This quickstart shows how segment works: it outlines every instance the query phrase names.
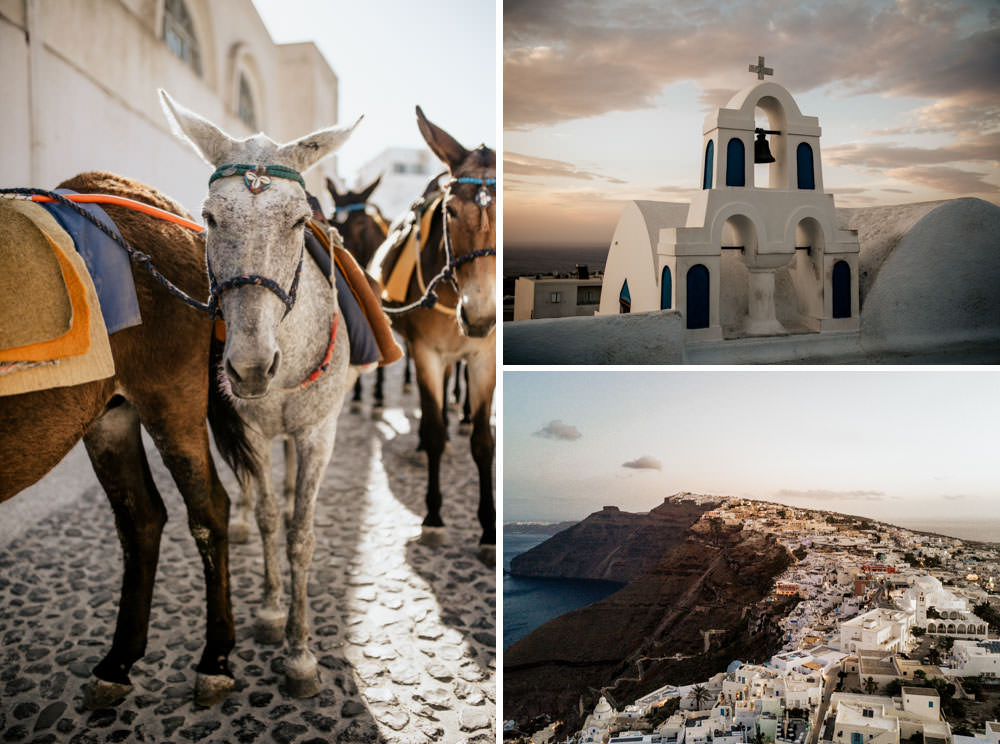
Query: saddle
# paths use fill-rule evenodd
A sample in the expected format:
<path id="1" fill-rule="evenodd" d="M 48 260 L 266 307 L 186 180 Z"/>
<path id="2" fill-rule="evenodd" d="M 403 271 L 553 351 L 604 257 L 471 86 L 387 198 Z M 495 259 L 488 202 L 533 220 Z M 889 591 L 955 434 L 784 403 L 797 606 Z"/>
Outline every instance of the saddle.
<path id="1" fill-rule="evenodd" d="M 94 280 L 83 257 L 79 254 L 71 236 L 43 206 L 24 199 L 1 199 L 0 204 L 0 395 L 12 395 L 88 382 L 112 376 L 115 370 L 107 330 Z"/>
<path id="2" fill-rule="evenodd" d="M 357 263 L 353 256 L 345 248 L 336 229 L 311 220 L 306 231 L 306 248 L 327 277 L 333 277 L 336 282 L 341 313 L 347 325 L 351 346 L 351 364 L 362 366 L 377 364 L 381 367 L 402 359 L 403 352 L 392 334 L 389 319 L 382 310 L 378 295 L 381 287 Z"/>
<path id="3" fill-rule="evenodd" d="M 425 279 L 422 275 L 420 258 L 429 241 L 432 221 L 442 202 L 444 194 L 438 183 L 439 176 L 432 180 L 421 197 L 412 204 L 409 211 L 390 227 L 389 233 L 372 258 L 368 270 L 382 288 L 381 296 L 383 301 L 388 303 L 405 304 L 411 282 L 416 272 L 418 285 L 421 292 L 425 290 Z M 454 313 L 454 308 L 447 308 L 439 303 L 433 308 L 450 315 Z"/>

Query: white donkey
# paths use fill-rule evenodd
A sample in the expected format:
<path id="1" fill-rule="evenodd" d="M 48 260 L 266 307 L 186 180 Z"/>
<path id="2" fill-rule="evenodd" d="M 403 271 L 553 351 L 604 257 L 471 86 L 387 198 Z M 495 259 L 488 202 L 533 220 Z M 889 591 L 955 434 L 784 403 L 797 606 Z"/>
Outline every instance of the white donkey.
<path id="1" fill-rule="evenodd" d="M 251 484 L 256 488 L 256 516 L 264 547 L 265 587 L 263 604 L 256 612 L 257 640 L 280 642 L 283 633 L 288 645 L 285 666 L 286 690 L 295 697 L 310 697 L 322 690 L 315 657 L 308 648 L 307 579 L 315 544 L 313 518 L 317 491 L 332 454 L 339 410 L 357 375 L 350 365 L 346 324 L 339 321 L 336 286 L 304 251 L 304 228 L 311 215 L 301 174 L 343 144 L 354 127 L 328 128 L 280 146 L 262 133 L 239 141 L 200 116 L 179 105 L 161 90 L 162 105 L 177 135 L 187 140 L 214 169 L 203 208 L 212 299 L 227 324 L 218 382 L 232 395 L 252 450 L 233 457 L 231 444 L 216 432 L 216 441 L 234 463 L 248 502 Z M 298 462 L 286 461 L 286 468 L 295 470 L 294 506 L 287 527 L 287 552 L 292 578 L 290 613 L 284 612 L 277 546 L 280 512 L 271 483 L 271 441 L 280 435 L 292 439 Z"/>

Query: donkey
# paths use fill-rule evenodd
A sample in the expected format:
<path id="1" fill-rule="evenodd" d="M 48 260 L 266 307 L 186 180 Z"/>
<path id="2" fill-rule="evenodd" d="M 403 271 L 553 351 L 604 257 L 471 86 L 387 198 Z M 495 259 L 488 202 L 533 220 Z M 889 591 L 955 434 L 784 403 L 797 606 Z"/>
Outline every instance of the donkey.
<path id="1" fill-rule="evenodd" d="M 405 302 L 416 303 L 424 292 L 417 275 L 431 277 L 443 273 L 455 286 L 443 281 L 437 284 L 439 306 L 396 311 L 387 307 L 394 329 L 405 338 L 415 364 L 421 400 L 420 442 L 427 455 L 428 477 L 426 496 L 427 514 L 423 522 L 423 541 L 433 545 L 444 539 L 444 523 L 441 516 L 440 463 L 447 437 L 444 413 L 445 391 L 450 364 L 463 359 L 468 365 L 470 402 L 473 414 L 471 446 L 479 477 L 479 521 L 483 529 L 478 556 L 487 563 L 495 561 L 495 512 L 492 483 L 495 441 L 489 422 L 496 376 L 495 321 L 496 264 L 495 151 L 483 145 L 471 151 L 429 120 L 418 105 L 416 109 L 418 128 L 432 151 L 447 166 L 450 179 L 430 225 L 428 248 L 420 258 L 421 272 L 414 272 Z M 399 256 L 391 239 L 384 243 L 370 265 L 372 273 L 385 282 Z"/>
<path id="2" fill-rule="evenodd" d="M 361 266 L 367 266 L 379 246 L 387 238 L 388 226 L 385 219 L 376 205 L 367 202 L 381 181 L 381 175 L 359 192 L 350 191 L 340 192 L 332 179 L 326 178 L 327 188 L 334 202 L 334 212 L 331 216 L 330 222 L 335 225 L 343 237 L 344 247 L 351 253 Z M 384 369 L 380 366 L 375 370 L 374 405 L 376 413 L 384 408 Z M 361 409 L 362 383 L 360 377 L 354 385 L 350 408 L 358 413 Z"/>
<path id="3" fill-rule="evenodd" d="M 93 466 L 111 504 L 123 552 L 124 572 L 117 622 L 110 651 L 96 667 L 84 695 L 84 704 L 91 709 L 110 707 L 132 690 L 128 672 L 145 653 L 152 596 L 162 530 L 168 514 L 152 477 L 140 434 L 140 423 L 148 430 L 186 504 L 190 529 L 203 560 L 207 598 L 207 643 L 197 668 L 195 700 L 206 707 L 223 699 L 235 685 L 227 662 L 236 638 L 229 589 L 227 529 L 230 503 L 210 457 L 207 421 L 212 318 L 172 297 L 147 271 L 133 271 L 143 324 L 110 335 L 110 344 L 115 364 L 113 378 L 0 398 L 0 503 L 42 478 L 82 438 Z M 148 254 L 158 270 L 190 296 L 203 297 L 207 285 L 203 244 L 194 232 L 120 206 L 105 208 L 127 243 Z M 65 181 L 59 186 L 83 193 L 107 194 L 136 200 L 186 218 L 185 210 L 148 186 L 110 173 L 90 172 Z M 212 424 L 239 438 L 239 422 L 224 401 L 212 413 Z"/>
<path id="4" fill-rule="evenodd" d="M 285 680 L 289 695 L 308 698 L 322 690 L 316 660 L 308 645 L 307 579 L 314 548 L 313 513 L 318 489 L 332 454 L 338 414 L 357 373 L 349 367 L 349 343 L 344 322 L 340 324 L 336 286 L 304 252 L 304 231 L 311 214 L 301 173 L 343 145 L 355 126 L 323 129 L 286 144 L 277 144 L 262 133 L 239 141 L 160 91 L 162 105 L 175 133 L 215 169 L 202 210 L 206 226 L 206 248 L 213 298 L 226 322 L 226 339 L 218 376 L 222 391 L 213 385 L 213 395 L 230 397 L 248 430 L 249 451 L 243 451 L 217 436 L 219 448 L 236 472 L 243 488 L 256 490 L 256 515 L 265 553 L 264 604 L 256 610 L 256 636 L 261 643 L 286 641 Z M 287 614 L 282 605 L 282 584 L 277 551 L 279 508 L 271 485 L 271 441 L 282 435 L 294 441 L 295 461 L 285 465 L 295 472 L 294 507 L 287 528 L 287 554 L 291 569 L 291 604 Z"/>

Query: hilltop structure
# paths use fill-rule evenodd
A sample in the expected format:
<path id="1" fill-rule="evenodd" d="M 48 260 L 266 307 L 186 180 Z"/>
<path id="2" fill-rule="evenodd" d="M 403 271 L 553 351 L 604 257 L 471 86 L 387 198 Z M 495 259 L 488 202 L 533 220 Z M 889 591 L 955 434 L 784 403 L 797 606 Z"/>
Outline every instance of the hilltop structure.
<path id="1" fill-rule="evenodd" d="M 857 231 L 838 228 L 833 196 L 824 192 L 818 118 L 802 114 L 788 90 L 775 82 L 759 82 L 735 94 L 725 108 L 718 109 L 704 120 L 702 188 L 689 205 L 635 200 L 626 206 L 614 233 L 606 267 L 599 314 L 677 309 L 684 314 L 687 340 L 708 340 L 749 336 L 771 336 L 799 332 L 857 332 L 859 325 L 858 265 L 859 245 Z M 754 165 L 768 163 L 767 176 L 757 183 Z M 766 118 L 766 129 L 756 123 Z"/>

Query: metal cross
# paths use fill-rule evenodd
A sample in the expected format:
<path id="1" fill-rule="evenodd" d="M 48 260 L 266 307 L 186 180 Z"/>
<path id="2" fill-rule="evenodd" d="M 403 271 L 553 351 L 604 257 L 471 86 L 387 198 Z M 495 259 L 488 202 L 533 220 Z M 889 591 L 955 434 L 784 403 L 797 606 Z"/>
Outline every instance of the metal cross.
<path id="1" fill-rule="evenodd" d="M 758 80 L 763 80 L 765 75 L 773 75 L 774 73 L 773 68 L 765 67 L 764 62 L 765 58 L 762 56 L 758 56 L 758 61 L 757 65 L 749 64 L 749 72 L 756 72 Z"/>

